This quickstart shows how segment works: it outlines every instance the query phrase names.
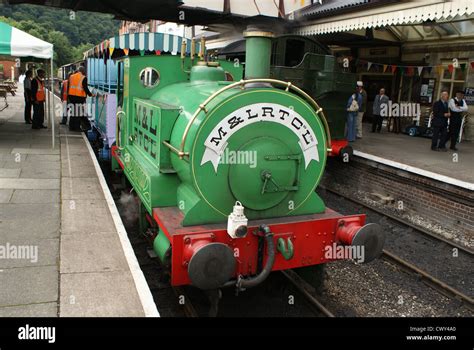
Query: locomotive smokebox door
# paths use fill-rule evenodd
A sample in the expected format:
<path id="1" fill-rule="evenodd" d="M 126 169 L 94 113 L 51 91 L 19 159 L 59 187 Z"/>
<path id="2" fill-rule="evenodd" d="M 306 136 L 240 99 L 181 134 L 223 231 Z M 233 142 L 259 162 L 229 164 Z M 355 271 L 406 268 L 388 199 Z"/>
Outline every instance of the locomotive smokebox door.
<path id="1" fill-rule="evenodd" d="M 218 288 L 231 279 L 236 269 L 236 261 L 232 250 L 226 244 L 220 243 L 211 243 L 205 245 L 194 253 L 188 265 L 188 273 L 193 285 L 203 290 L 214 289 Z"/>
<path id="2" fill-rule="evenodd" d="M 249 155 L 248 158 L 254 158 L 253 164 L 240 163 L 231 165 L 229 173 L 229 182 L 231 190 L 235 198 L 239 199 L 245 207 L 256 210 L 265 210 L 273 207 L 283 201 L 287 196 L 289 191 L 297 191 L 296 183 L 297 167 L 299 163 L 291 159 L 291 152 L 289 147 L 283 142 L 276 138 L 270 137 L 260 137 L 249 141 L 238 150 L 239 154 Z"/>

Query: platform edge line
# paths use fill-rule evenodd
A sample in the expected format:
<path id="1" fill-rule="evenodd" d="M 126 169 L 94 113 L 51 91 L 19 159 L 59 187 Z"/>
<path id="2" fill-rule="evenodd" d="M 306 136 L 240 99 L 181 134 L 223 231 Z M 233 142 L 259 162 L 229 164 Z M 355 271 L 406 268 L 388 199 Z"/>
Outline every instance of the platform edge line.
<path id="1" fill-rule="evenodd" d="M 409 165 L 383 158 L 360 151 L 354 150 L 353 153 L 356 156 L 377 162 L 386 165 L 402 170 L 404 170 L 415 174 L 433 179 L 438 181 L 447 183 L 452 185 L 470 190 L 474 190 L 474 183 L 471 183 L 464 181 L 451 178 L 445 175 L 438 174 L 430 171 L 425 170 Z"/>
<path id="2" fill-rule="evenodd" d="M 128 264 L 146 317 L 160 317 L 160 315 L 148 285 L 144 276 L 127 235 L 127 233 L 122 221 L 119 213 L 108 187 L 101 169 L 85 134 L 83 132 L 82 137 L 87 147 L 95 168 L 99 181 L 113 220 Z"/>

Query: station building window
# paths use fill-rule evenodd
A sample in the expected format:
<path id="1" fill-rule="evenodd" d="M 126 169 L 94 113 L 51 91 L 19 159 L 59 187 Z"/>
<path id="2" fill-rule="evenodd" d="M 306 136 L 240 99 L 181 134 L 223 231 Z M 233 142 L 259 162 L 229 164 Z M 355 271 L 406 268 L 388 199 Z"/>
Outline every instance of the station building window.
<path id="1" fill-rule="evenodd" d="M 447 64 L 444 62 L 442 71 L 441 76 L 439 88 L 438 95 L 444 90 L 448 91 L 450 96 L 454 96 L 455 92 L 459 90 L 464 90 L 468 69 L 468 65 L 466 61 L 459 61 L 459 68 L 455 68 L 450 71 Z M 464 64 L 464 71 L 461 67 L 461 64 Z"/>

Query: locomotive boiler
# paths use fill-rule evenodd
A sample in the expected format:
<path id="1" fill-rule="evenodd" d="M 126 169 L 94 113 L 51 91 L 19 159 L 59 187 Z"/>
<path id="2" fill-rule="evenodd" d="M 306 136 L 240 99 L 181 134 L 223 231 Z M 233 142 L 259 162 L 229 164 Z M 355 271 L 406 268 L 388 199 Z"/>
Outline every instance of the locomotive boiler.
<path id="1" fill-rule="evenodd" d="M 240 290 L 258 285 L 273 271 L 289 269 L 314 268 L 341 257 L 335 251 L 337 247 L 357 247 L 365 262 L 375 259 L 382 251 L 385 236 L 377 224 L 365 224 L 365 215 L 344 216 L 327 207 L 315 191 L 324 172 L 327 157 L 331 152 L 331 134 L 322 109 L 308 94 L 290 82 L 270 78 L 271 32 L 250 27 L 245 33 L 246 43 L 245 76 L 241 79 L 243 67 L 232 62 L 206 62 L 202 51 L 196 60 L 194 47 L 187 56 L 183 46 L 180 57 L 170 55 L 126 57 L 119 64 L 123 72 L 117 93 L 118 101 L 116 145 L 112 149 L 113 157 L 134 188 L 141 201 L 140 229 L 152 242 L 157 255 L 170 272 L 172 285 L 191 284 L 206 291 L 233 286 Z M 229 76 L 238 79 L 229 82 Z"/>

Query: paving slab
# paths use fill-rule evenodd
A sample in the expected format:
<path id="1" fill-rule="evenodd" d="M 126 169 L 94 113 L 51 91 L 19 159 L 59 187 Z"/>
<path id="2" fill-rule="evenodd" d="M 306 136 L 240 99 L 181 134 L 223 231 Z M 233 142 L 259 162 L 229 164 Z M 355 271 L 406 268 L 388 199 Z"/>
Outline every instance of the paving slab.
<path id="1" fill-rule="evenodd" d="M 58 203 L 48 204 L 10 204 L 0 204 L 0 242 L 5 242 L 13 238 L 26 237 L 30 239 L 36 239 L 57 238 L 59 235 L 60 221 L 60 209 Z"/>
<path id="2" fill-rule="evenodd" d="M 37 166 L 32 166 L 22 167 L 21 171 L 20 178 L 25 178 L 32 179 L 30 178 L 39 179 L 60 179 L 60 171 L 58 168 L 60 163 L 47 162 L 45 163 L 41 163 L 41 166 L 35 167 Z"/>
<path id="3" fill-rule="evenodd" d="M 14 190 L 10 189 L 8 190 L 4 189 L 0 189 L 0 204 L 4 204 L 9 203 L 9 202 L 12 197 Z"/>
<path id="4" fill-rule="evenodd" d="M 0 269 L 7 269 L 23 267 L 51 266 L 59 264 L 59 239 L 33 239 L 30 237 L 11 237 L 8 239 L 0 241 L 0 246 L 2 247 L 2 251 L 10 251 L 9 255 L 3 259 L 3 256 L 0 260 Z M 16 253 L 18 255 L 12 255 L 12 253 Z"/>
<path id="5" fill-rule="evenodd" d="M 58 190 L 15 190 L 11 198 L 11 203 L 20 204 L 27 204 L 48 203 L 59 203 L 60 191 Z"/>
<path id="6" fill-rule="evenodd" d="M 115 227 L 105 200 L 62 200 L 61 231 L 62 235 L 73 234 L 77 235 L 104 232 L 111 232 L 115 231 Z"/>
<path id="7" fill-rule="evenodd" d="M 8 179 L 0 178 L 0 189 L 33 189 L 56 190 L 60 189 L 60 179 L 28 179 L 24 178 L 12 179 Z"/>
<path id="8" fill-rule="evenodd" d="M 92 163 L 90 159 L 86 159 L 82 156 L 71 156 L 71 162 L 61 162 L 61 168 L 62 176 L 69 177 L 73 177 L 77 178 L 78 177 L 95 178 L 96 176 L 95 170 Z"/>
<path id="9" fill-rule="evenodd" d="M 58 305 L 55 301 L 50 303 L 45 303 L 24 305 L 16 306 L 4 307 L 0 307 L 0 317 L 29 317 L 27 318 L 36 317 L 58 317 Z"/>
<path id="10" fill-rule="evenodd" d="M 26 160 L 28 156 L 27 154 L 14 153 L 12 154 L 10 148 L 10 152 L 6 153 L 0 153 L 0 161 L 7 161 L 16 162 L 18 163 L 26 161 Z"/>
<path id="11" fill-rule="evenodd" d="M 131 276 L 130 272 L 114 271 L 114 272 L 61 274 L 60 281 L 61 288 L 60 295 L 60 313 L 61 317 L 144 317 L 143 308 L 138 297 L 135 285 Z"/>
<path id="12" fill-rule="evenodd" d="M 66 273 L 97 272 L 122 271 L 127 271 L 128 266 L 123 253 L 120 242 L 115 232 L 110 232 L 106 233 L 85 234 L 77 235 L 62 235 L 60 251 L 61 253 L 61 262 L 60 273 Z"/>
<path id="13" fill-rule="evenodd" d="M 16 178 L 20 177 L 21 169 L 10 169 L 0 168 L 0 178 Z"/>
<path id="14" fill-rule="evenodd" d="M 29 162 L 60 162 L 60 155 L 54 155 L 32 154 L 28 154 L 27 157 L 26 161 Z"/>
<path id="15" fill-rule="evenodd" d="M 105 200 L 98 178 L 82 178 L 62 177 L 61 187 L 62 191 L 61 196 L 63 200 L 68 199 L 98 199 Z"/>
<path id="16" fill-rule="evenodd" d="M 11 154 L 15 154 L 17 153 L 30 155 L 28 154 L 56 155 L 61 154 L 59 153 L 59 149 L 43 148 L 14 148 L 11 152 Z"/>
<path id="17" fill-rule="evenodd" d="M 0 274 L 0 300 L 0 307 L 5 306 L 15 306 L 36 303 L 56 302 L 58 299 L 58 266 L 41 266 L 39 267 L 31 267 L 4 269 Z"/>

